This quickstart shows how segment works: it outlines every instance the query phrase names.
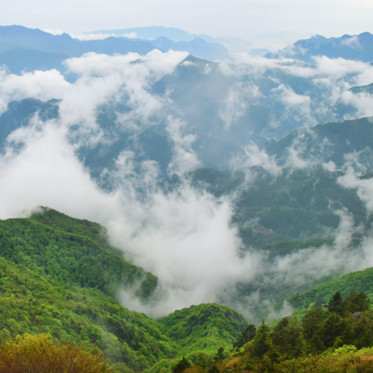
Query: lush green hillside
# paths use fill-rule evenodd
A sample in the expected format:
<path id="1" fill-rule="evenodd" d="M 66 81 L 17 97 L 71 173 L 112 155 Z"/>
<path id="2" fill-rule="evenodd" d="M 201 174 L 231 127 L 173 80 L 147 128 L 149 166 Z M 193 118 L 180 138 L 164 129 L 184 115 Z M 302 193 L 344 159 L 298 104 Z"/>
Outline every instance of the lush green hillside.
<path id="1" fill-rule="evenodd" d="M 166 333 L 172 340 L 176 341 L 181 348 L 182 355 L 195 355 L 199 352 L 214 353 L 221 347 L 229 349 L 231 345 L 238 337 L 247 325 L 247 321 L 237 312 L 226 307 L 215 304 L 203 304 L 177 311 L 166 317 L 158 321 L 165 327 Z"/>
<path id="2" fill-rule="evenodd" d="M 245 319 L 235 311 L 217 304 L 196 306 L 178 311 L 159 321 L 153 320 L 143 314 L 131 311 L 121 306 L 115 298 L 117 287 L 142 282 L 137 295 L 145 302 L 157 285 L 156 277 L 125 261 L 119 251 L 109 245 L 105 229 L 98 224 L 85 220 L 74 219 L 51 209 L 43 208 L 29 218 L 0 220 L 0 342 L 16 335 L 48 333 L 54 338 L 82 344 L 85 349 L 101 351 L 108 362 L 121 372 L 141 371 L 148 368 L 155 372 L 163 368 L 169 371 L 183 354 L 194 357 L 202 350 L 212 354 L 220 347 L 228 348 L 246 325 Z"/>
<path id="3" fill-rule="evenodd" d="M 49 333 L 57 339 L 81 343 L 89 350 L 93 350 L 95 346 L 104 353 L 105 358 L 111 363 L 124 363 L 127 367 L 135 371 L 140 371 L 150 366 L 160 359 L 173 357 L 175 353 L 175 346 L 168 337 L 163 334 L 157 322 L 141 314 L 127 310 L 121 306 L 112 298 L 95 289 L 70 286 L 44 277 L 20 264 L 15 264 L 0 257 L 0 308 L 0 337 L 2 341 L 12 335 L 28 333 L 36 334 L 43 333 Z M 123 370 L 125 366 L 121 364 Z"/>
<path id="4" fill-rule="evenodd" d="M 18 264 L 22 264 L 33 271 L 51 279 L 71 285 L 96 288 L 109 295 L 114 295 L 119 285 L 130 285 L 141 281 L 139 296 L 145 298 L 150 295 L 157 285 L 157 279 L 152 275 L 125 261 L 120 253 L 115 251 L 108 243 L 104 229 L 97 224 L 84 220 L 72 219 L 64 215 L 52 210 L 45 209 L 45 213 L 39 213 L 28 219 L 12 219 L 0 221 L 0 250 L 1 256 Z"/>
<path id="5" fill-rule="evenodd" d="M 323 283 L 302 294 L 298 294 L 288 299 L 288 301 L 296 311 L 296 316 L 299 317 L 307 312 L 307 310 L 321 304 L 326 304 L 335 292 L 340 291 L 342 295 L 348 295 L 353 290 L 359 292 L 364 291 L 369 297 L 373 298 L 373 268 L 368 268 L 364 270 L 344 275 L 336 279 L 329 281 Z"/>
<path id="6" fill-rule="evenodd" d="M 228 355 L 220 350 L 217 354 L 209 359 L 198 358 L 189 369 L 180 369 L 180 372 L 239 372 L 246 371 L 260 373 L 281 372 L 285 373 L 296 372 L 371 372 L 373 365 L 372 361 L 373 329 L 371 302 L 368 296 L 363 292 L 358 292 L 354 290 L 343 296 L 337 292 L 329 298 L 326 306 L 308 310 L 302 317 L 284 317 L 272 326 L 263 323 L 257 328 L 253 325 L 249 325 L 243 332 Z"/>

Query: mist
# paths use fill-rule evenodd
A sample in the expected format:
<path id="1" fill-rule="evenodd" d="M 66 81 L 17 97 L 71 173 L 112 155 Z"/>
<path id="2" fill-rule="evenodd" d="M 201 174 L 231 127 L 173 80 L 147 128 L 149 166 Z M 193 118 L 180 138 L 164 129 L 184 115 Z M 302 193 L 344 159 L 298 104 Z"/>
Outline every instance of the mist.
<path id="1" fill-rule="evenodd" d="M 233 306 L 250 318 L 249 308 L 253 303 L 267 308 L 273 305 L 272 299 L 262 299 L 256 290 L 240 302 L 235 299 L 237 285 L 254 283 L 268 286 L 280 283 L 288 285 L 306 284 L 308 277 L 320 278 L 338 271 L 347 272 L 364 268 L 373 261 L 370 249 L 373 238 L 368 235 L 354 254 L 348 250 L 356 225 L 349 211 L 344 208 L 330 210 L 340 218 L 339 228 L 329 234 L 335 239 L 332 246 L 311 247 L 277 259 L 273 262 L 268 261 L 267 254 L 244 246 L 237 226 L 232 223 L 236 194 L 215 197 L 209 192 L 192 187 L 190 172 L 204 165 L 194 145 L 200 138 L 172 99 L 169 90 L 163 95 L 152 92 L 151 86 L 166 76 L 173 76 L 180 63 L 186 68 L 193 68 L 191 64 L 185 64 L 186 53 L 153 51 L 144 57 L 136 54 L 109 56 L 91 53 L 64 61 L 70 72 L 77 75 L 76 81 L 70 84 L 58 71 L 24 73 L 20 77 L 1 70 L 0 108 L 4 113 L 9 102 L 32 96 L 42 100 L 59 99 L 59 118 L 44 121 L 36 114 L 27 125 L 16 129 L 7 137 L 6 146 L 0 158 L 0 219 L 28 216 L 40 206 L 52 208 L 71 216 L 95 221 L 106 227 L 112 245 L 122 250 L 124 257 L 158 277 L 159 285 L 152 299 L 145 303 L 136 298 L 134 289 L 120 289 L 118 299 L 122 305 L 157 318 L 193 304 L 219 302 Z M 97 121 L 98 108 L 107 103 L 124 104 L 129 109 L 119 114 L 114 126 L 120 130 L 130 130 L 133 137 L 147 129 L 163 123 L 172 155 L 167 171 L 167 177 L 178 176 L 179 183 L 168 191 L 160 183 L 164 178 L 155 160 L 136 161 L 134 148 L 122 150 L 115 160 L 113 167 L 104 169 L 98 179 L 91 176 L 91 171 L 78 155 L 78 150 L 84 147 L 91 148 L 102 142 L 110 143 L 112 139 Z M 249 73 L 260 77 L 270 69 L 284 71 L 293 76 L 312 79 L 314 84 L 337 88 L 325 111 L 332 111 L 332 104 L 339 100 L 353 104 L 359 115 L 370 113 L 370 95 L 353 95 L 348 88 L 355 84 L 367 84 L 373 80 L 373 69 L 369 64 L 340 60 L 318 59 L 316 68 L 291 64 L 286 60 L 251 59 L 244 56 L 238 66 L 218 65 L 223 75 L 238 77 Z M 246 171 L 246 188 L 255 175 L 251 167 L 260 166 L 275 178 L 282 173 L 283 167 L 304 168 L 311 166 L 294 144 L 285 165 L 281 165 L 254 142 L 250 142 L 229 160 L 232 168 Z M 251 80 L 248 85 L 236 83 L 225 97 L 224 104 L 218 114 L 226 131 L 234 127 L 254 102 L 265 95 Z M 280 125 L 292 115 L 304 127 L 317 124 L 312 108 L 313 97 L 295 92 L 289 85 L 280 82 L 271 92 L 285 108 L 278 119 Z M 354 188 L 369 211 L 373 210 L 372 200 L 373 186 L 371 180 L 359 180 L 352 168 L 338 181 L 346 188 Z M 104 177 L 112 187 L 103 189 L 100 185 Z M 287 304 L 285 313 L 291 312 Z"/>

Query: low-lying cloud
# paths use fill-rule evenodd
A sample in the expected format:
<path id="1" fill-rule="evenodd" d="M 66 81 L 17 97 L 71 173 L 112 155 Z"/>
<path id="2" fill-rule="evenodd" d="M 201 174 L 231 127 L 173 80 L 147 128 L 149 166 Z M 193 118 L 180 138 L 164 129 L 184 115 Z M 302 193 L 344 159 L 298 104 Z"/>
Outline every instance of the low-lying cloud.
<path id="1" fill-rule="evenodd" d="M 198 138 L 167 94 L 160 96 L 151 91 L 152 85 L 167 75 L 173 74 L 177 66 L 187 57 L 187 53 L 173 52 L 163 53 L 156 49 L 145 56 L 134 54 L 111 56 L 90 53 L 78 58 L 69 59 L 65 63 L 69 71 L 77 75 L 77 81 L 69 84 L 58 71 L 25 73 L 20 76 L 9 74 L 3 69 L 0 74 L 0 109 L 4 111 L 9 101 L 32 96 L 42 100 L 59 99 L 60 117 L 43 123 L 36 114 L 27 127 L 21 127 L 8 136 L 6 149 L 0 158 L 0 219 L 27 216 L 38 206 L 47 206 L 78 218 L 89 219 L 100 223 L 107 228 L 112 244 L 121 249 L 128 259 L 159 277 L 159 287 L 151 304 L 144 304 L 134 298 L 129 289 L 121 291 L 119 298 L 123 305 L 159 317 L 180 308 L 203 302 L 232 301 L 236 283 L 248 283 L 260 275 L 271 274 L 267 280 L 292 284 L 306 282 L 308 276 L 321 277 L 343 267 L 346 271 L 361 268 L 372 259 L 367 248 L 371 243 L 370 237 L 364 241 L 358 255 L 352 257 L 346 248 L 356 227 L 350 213 L 343 209 L 334 212 L 340 217 L 340 226 L 335 233 L 334 245 L 305 249 L 278 259 L 270 265 L 263 253 L 245 251 L 236 226 L 232 225 L 233 205 L 231 197 L 215 198 L 209 193 L 192 188 L 187 173 L 202 165 L 194 146 Z M 116 158 L 114 168 L 105 172 L 113 187 L 110 191 L 102 190 L 76 155 L 76 149 L 101 141 L 105 136 L 105 129 L 97 125 L 97 108 L 106 103 L 121 103 L 130 109 L 118 115 L 117 126 L 142 129 L 157 124 L 161 115 L 165 120 L 165 131 L 172 150 L 172 158 L 168 168 L 169 176 L 178 175 L 178 182 L 166 192 L 159 184 L 159 165 L 154 160 L 135 161 L 134 150 L 124 149 Z M 300 77 L 318 78 L 327 76 L 327 84 L 355 73 L 351 81 L 362 83 L 373 77 L 373 69 L 366 64 L 318 59 L 316 67 L 293 65 L 289 62 L 258 58 L 244 61 L 236 68 L 220 64 L 225 77 L 248 72 L 261 75 L 268 69 L 279 69 Z M 248 108 L 246 103 L 264 95 L 251 80 L 249 87 L 238 83 L 227 93 L 225 105 L 219 113 L 227 129 L 232 128 Z M 233 159 L 231 164 L 246 171 L 250 182 L 250 169 L 258 165 L 276 178 L 282 171 L 274 156 L 269 156 L 254 143 L 243 147 L 242 155 Z M 300 94 L 280 82 L 272 93 L 290 110 L 296 110 L 303 125 L 314 124 L 311 97 Z M 371 211 L 373 187 L 369 181 L 359 180 L 352 170 L 338 181 L 347 188 L 356 188 L 360 197 Z M 310 165 L 299 156 L 299 147 L 294 146 L 286 166 L 302 168 Z M 78 127 L 81 136 L 75 136 Z"/>

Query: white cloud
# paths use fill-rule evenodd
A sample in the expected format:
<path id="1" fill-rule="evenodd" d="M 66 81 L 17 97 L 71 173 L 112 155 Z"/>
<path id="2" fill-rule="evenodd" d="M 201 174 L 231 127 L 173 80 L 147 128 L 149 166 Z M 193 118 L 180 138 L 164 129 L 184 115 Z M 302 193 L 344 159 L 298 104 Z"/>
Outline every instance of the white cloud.
<path id="1" fill-rule="evenodd" d="M 312 116 L 310 107 L 311 103 L 311 98 L 308 96 L 296 94 L 291 88 L 291 87 L 281 84 L 276 88 L 271 91 L 275 92 L 281 102 L 285 105 L 287 112 L 287 116 L 292 116 L 299 122 L 304 126 L 311 126 L 317 124 L 316 120 Z"/>
<path id="2" fill-rule="evenodd" d="M 352 36 L 352 37 L 342 40 L 341 44 L 352 48 L 361 48 L 361 47 L 358 36 Z"/>
<path id="3" fill-rule="evenodd" d="M 269 156 L 265 151 L 261 149 L 255 144 L 251 144 L 243 148 L 244 152 L 244 156 L 239 156 L 231 159 L 231 167 L 236 170 L 246 171 L 248 178 L 252 177 L 251 176 L 251 172 L 250 170 L 252 167 L 259 166 L 274 176 L 278 175 L 282 172 L 282 168 L 276 164 L 275 156 Z"/>
<path id="4" fill-rule="evenodd" d="M 191 134 L 185 135 L 182 134 L 183 129 L 186 125 L 186 123 L 177 118 L 170 116 L 167 119 L 167 125 L 166 129 L 168 133 L 170 139 L 173 144 L 173 157 L 168 167 L 169 172 L 181 175 L 185 174 L 185 173 L 195 169 L 201 164 L 196 154 L 192 148 L 192 146 L 196 139 L 196 136 Z"/>
<path id="5" fill-rule="evenodd" d="M 206 64 L 204 70 L 204 74 L 208 75 L 210 74 L 212 70 L 209 64 Z"/>
<path id="6" fill-rule="evenodd" d="M 53 98 L 60 99 L 68 92 L 69 92 L 71 87 L 70 83 L 66 82 L 62 74 L 56 70 L 42 71 L 36 71 L 23 74 L 19 76 L 14 74 L 8 74 L 6 70 L 0 70 L 0 113 L 5 110 L 9 101 L 23 99 L 29 97 L 33 97 L 45 101 Z"/>
<path id="7" fill-rule="evenodd" d="M 241 83 L 236 83 L 233 87 L 229 89 L 227 96 L 223 102 L 223 106 L 219 109 L 218 113 L 225 125 L 225 129 L 227 130 L 242 117 L 245 115 L 250 102 L 251 105 L 254 101 L 254 100 L 261 96 L 259 89 L 255 84 L 245 85 Z"/>

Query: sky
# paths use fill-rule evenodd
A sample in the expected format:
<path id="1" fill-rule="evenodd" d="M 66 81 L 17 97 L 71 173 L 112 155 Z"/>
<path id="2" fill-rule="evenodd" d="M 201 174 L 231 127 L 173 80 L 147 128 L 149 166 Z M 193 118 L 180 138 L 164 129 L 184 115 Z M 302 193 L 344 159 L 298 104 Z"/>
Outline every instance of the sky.
<path id="1" fill-rule="evenodd" d="M 152 26 L 178 27 L 192 33 L 202 33 L 212 36 L 235 36 L 244 38 L 254 34 L 268 33 L 280 31 L 300 32 L 306 35 L 318 34 L 330 37 L 365 32 L 373 32 L 372 16 L 373 12 L 373 2 L 369 0 L 242 0 L 124 0 L 66 0 L 62 1 L 38 0 L 18 0 L 6 1 L 2 0 L 0 19 L 0 25 L 9 25 L 16 24 L 28 27 L 53 30 L 58 29 L 74 34 L 102 29 L 118 29 L 131 27 Z"/>

